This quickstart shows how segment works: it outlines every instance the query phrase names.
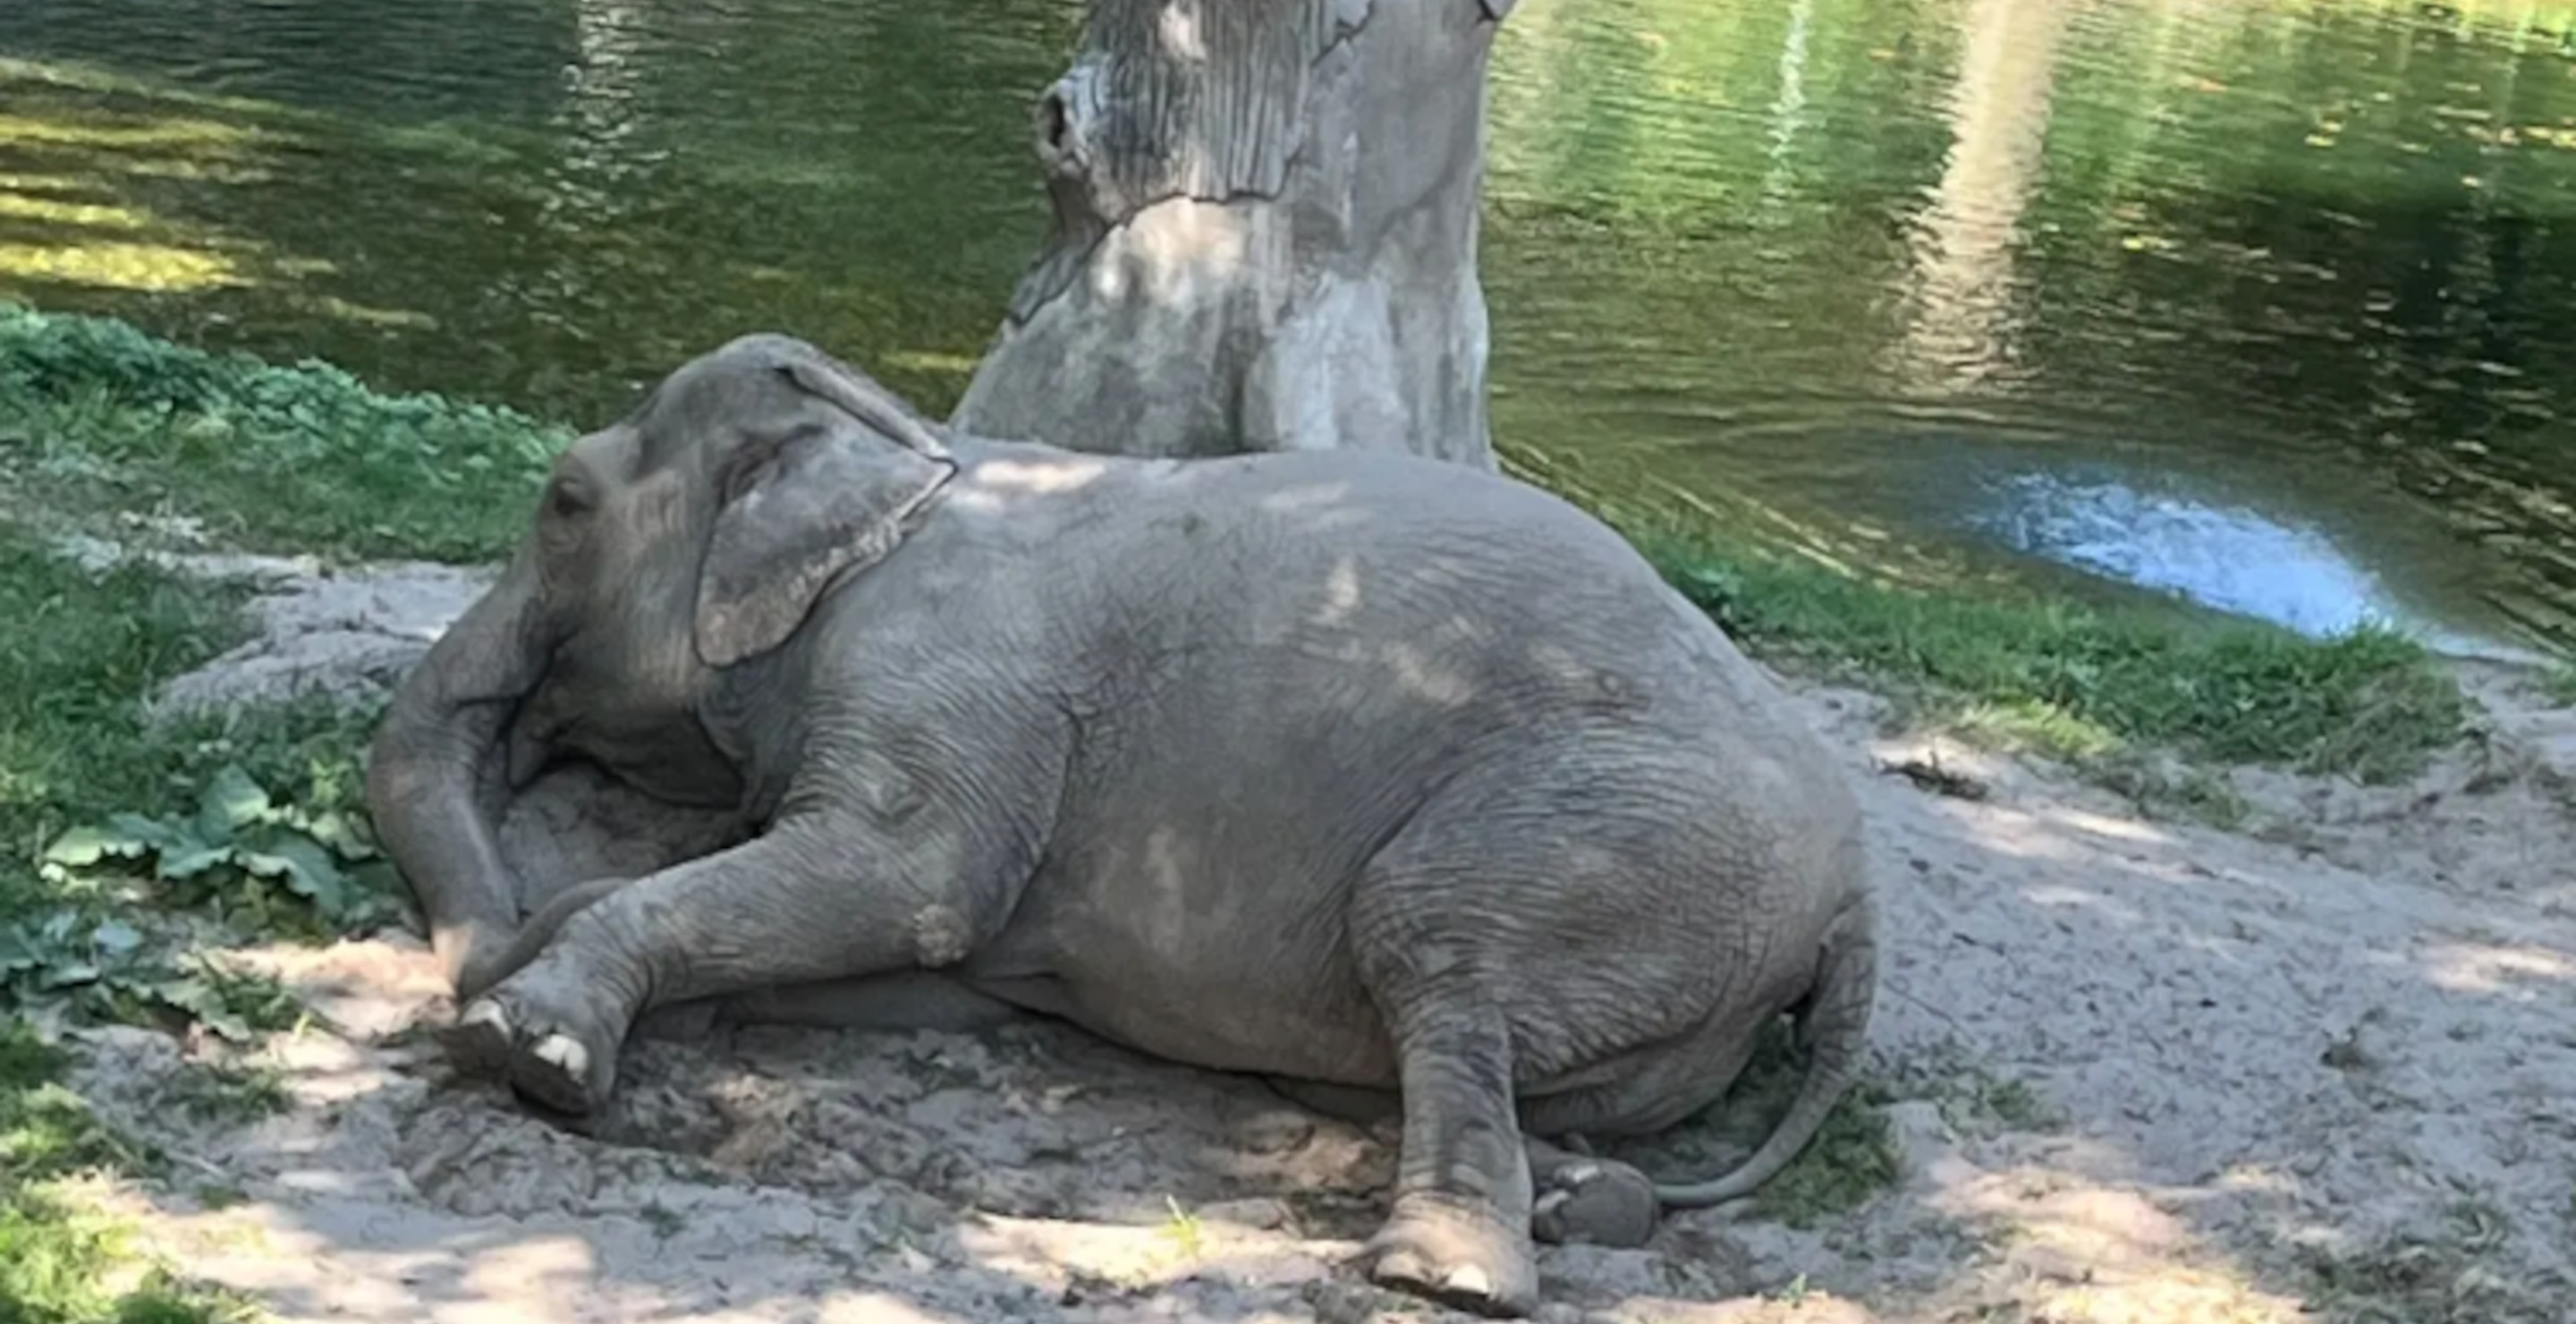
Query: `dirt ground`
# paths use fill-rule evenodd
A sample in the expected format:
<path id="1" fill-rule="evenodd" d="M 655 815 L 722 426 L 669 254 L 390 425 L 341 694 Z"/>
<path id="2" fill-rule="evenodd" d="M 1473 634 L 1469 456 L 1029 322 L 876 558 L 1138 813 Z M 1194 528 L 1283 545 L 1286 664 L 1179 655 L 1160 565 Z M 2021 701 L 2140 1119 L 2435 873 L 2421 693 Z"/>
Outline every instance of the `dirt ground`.
<path id="1" fill-rule="evenodd" d="M 1888 950 L 1873 1064 L 1903 1156 L 1902 1182 L 1862 1209 L 1803 1232 L 1749 1215 L 1676 1214 L 1646 1250 L 1547 1249 L 1546 1320 L 2044 1321 L 2057 1324 L 2299 1320 L 2576 1320 L 2576 718 L 2501 669 L 2464 672 L 2485 713 L 2479 736 L 2414 785 L 2381 789 L 2244 771 L 2234 778 L 2255 813 L 2234 831 L 2144 818 L 2121 798 L 2047 770 L 1883 732 L 1883 705 L 1856 691 L 1800 686 L 1797 701 L 1844 757 L 1872 820 Z M 139 1030 L 92 1034 L 83 1086 L 103 1110 L 181 1156 L 178 1190 L 101 1189 L 184 1272 L 257 1293 L 282 1320 L 1331 1321 L 1450 1318 L 1443 1311 L 1368 1287 L 1341 1267 L 1382 1209 L 1393 1134 L 1304 1114 L 1259 1084 L 1151 1062 L 1056 1026 L 1026 1025 L 975 1038 L 747 1029 L 632 1046 L 613 1111 L 586 1137 L 528 1118 L 493 1088 L 453 1079 L 422 1032 L 451 1011 L 418 941 L 396 934 L 324 949 L 250 952 L 306 994 L 332 1024 L 274 1040 L 254 1056 L 283 1074 L 292 1107 L 249 1125 L 196 1120 L 167 1097 L 182 1045 Z M 397 663 L 355 606 L 292 628 L 356 631 L 378 676 Z M 304 667 L 292 643 L 245 651 L 273 678 Z M 1726 1147 L 1676 1143 L 1667 1161 L 1713 1168 Z M 1945 780 L 1892 773 L 1908 761 L 1965 775 Z"/>

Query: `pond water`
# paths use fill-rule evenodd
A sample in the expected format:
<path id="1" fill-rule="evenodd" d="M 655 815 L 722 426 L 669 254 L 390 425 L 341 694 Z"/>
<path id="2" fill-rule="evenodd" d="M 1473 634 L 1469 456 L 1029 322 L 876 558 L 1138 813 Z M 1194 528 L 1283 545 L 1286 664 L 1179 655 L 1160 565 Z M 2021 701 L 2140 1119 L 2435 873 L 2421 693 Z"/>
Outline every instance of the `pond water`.
<path id="1" fill-rule="evenodd" d="M 1493 312 L 1496 437 L 1615 483 L 1683 494 L 1783 545 L 1932 578 L 2001 572 L 2101 576 L 2320 631 L 2386 618 L 2462 649 L 2576 645 L 2576 5 L 2304 0 L 1530 0 L 1507 23 L 1494 57 L 1485 277 Z M 0 298 L 117 314 L 196 342 L 334 359 L 381 383 L 502 400 L 585 424 L 620 408 L 639 384 L 739 330 L 782 328 L 832 346 L 938 412 L 955 400 L 1045 222 L 1025 107 L 1064 62 L 1080 14 L 1076 0 L 447 0 L 6 0 L 0 7 Z"/>

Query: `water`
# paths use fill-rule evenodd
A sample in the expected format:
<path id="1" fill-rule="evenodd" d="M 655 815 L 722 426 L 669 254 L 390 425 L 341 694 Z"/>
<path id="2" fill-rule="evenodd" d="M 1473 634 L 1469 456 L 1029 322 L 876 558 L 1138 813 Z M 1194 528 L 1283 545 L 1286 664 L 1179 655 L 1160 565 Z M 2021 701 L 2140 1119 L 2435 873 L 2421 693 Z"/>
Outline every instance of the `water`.
<path id="1" fill-rule="evenodd" d="M 2319 631 L 2384 619 L 2460 649 L 2576 644 L 2576 46 L 2576 6 L 2243 0 L 1535 0 L 1514 10 L 1495 55 L 1485 276 L 1493 312 L 1497 437 L 1582 466 L 1595 480 L 1682 492 L 1787 547 L 1933 579 L 2017 569 L 2117 579 Z M 1063 62 L 1080 12 L 1075 0 L 452 0 L 0 0 L 0 297 L 120 314 L 163 332 L 287 357 L 323 353 L 381 382 L 506 400 L 579 422 L 598 419 L 677 361 L 743 329 L 782 328 L 836 347 L 935 410 L 954 401 L 1044 223 L 1025 107 Z"/>

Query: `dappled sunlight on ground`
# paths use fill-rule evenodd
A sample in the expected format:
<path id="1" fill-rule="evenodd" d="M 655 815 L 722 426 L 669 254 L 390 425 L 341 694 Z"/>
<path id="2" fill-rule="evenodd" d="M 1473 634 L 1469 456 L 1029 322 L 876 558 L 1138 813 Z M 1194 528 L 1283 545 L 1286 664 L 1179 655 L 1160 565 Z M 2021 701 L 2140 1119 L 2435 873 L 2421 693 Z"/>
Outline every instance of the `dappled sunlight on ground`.
<path id="1" fill-rule="evenodd" d="M 1940 1190 L 1935 1203 L 1957 1216 L 1991 1225 L 2001 1233 L 1998 1263 L 1988 1266 L 1976 1291 L 1988 1304 L 2059 1324 L 2219 1324 L 2236 1321 L 2288 1324 L 2300 1318 L 2298 1301 L 2262 1290 L 2221 1252 L 2214 1252 L 2189 1230 L 2188 1222 L 2137 1190 L 2102 1186 L 2047 1168 L 2022 1167 L 2003 1171 L 1961 1170 L 1958 1181 Z"/>

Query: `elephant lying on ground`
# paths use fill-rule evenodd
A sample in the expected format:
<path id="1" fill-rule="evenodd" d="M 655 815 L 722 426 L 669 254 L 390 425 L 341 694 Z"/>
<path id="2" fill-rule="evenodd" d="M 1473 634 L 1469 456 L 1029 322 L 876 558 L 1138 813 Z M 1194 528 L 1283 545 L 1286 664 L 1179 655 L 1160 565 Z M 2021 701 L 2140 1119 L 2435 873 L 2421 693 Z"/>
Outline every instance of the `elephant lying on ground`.
<path id="1" fill-rule="evenodd" d="M 788 337 L 749 336 L 679 367 L 627 417 L 567 448 L 512 565 L 399 688 L 372 754 L 369 794 L 381 838 L 420 899 L 463 1009 L 447 1040 L 464 1061 L 558 1111 L 594 1111 L 612 1091 L 621 1044 L 648 1008 L 798 987 L 935 979 L 1177 1061 L 1401 1098 L 1403 1125 L 1396 1199 L 1367 1256 L 1378 1279 L 1493 1314 L 1527 1311 L 1537 1296 L 1530 1237 L 1642 1240 L 1658 1208 L 1740 1198 L 1801 1151 L 1855 1074 L 1875 999 L 1875 922 L 1854 795 L 1777 688 L 1613 531 L 1559 499 L 1509 479 L 1401 454 L 1346 451 L 1174 462 L 1101 458 L 1034 444 L 942 436 L 863 375 Z M 523 932 L 494 811 L 557 758 L 585 758 L 662 803 L 738 813 L 740 840 L 627 881 L 578 889 Z M 1762 1028 L 1794 1011 L 1812 1055 L 1803 1089 L 1771 1138 L 1737 1170 L 1709 1183 L 1668 1187 L 1537 1138 L 1661 1130 L 1719 1098 L 1743 1067 Z"/>

